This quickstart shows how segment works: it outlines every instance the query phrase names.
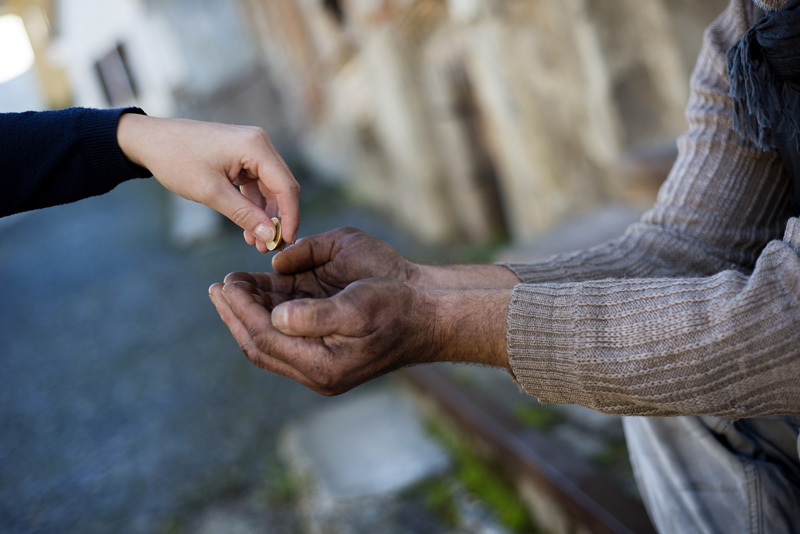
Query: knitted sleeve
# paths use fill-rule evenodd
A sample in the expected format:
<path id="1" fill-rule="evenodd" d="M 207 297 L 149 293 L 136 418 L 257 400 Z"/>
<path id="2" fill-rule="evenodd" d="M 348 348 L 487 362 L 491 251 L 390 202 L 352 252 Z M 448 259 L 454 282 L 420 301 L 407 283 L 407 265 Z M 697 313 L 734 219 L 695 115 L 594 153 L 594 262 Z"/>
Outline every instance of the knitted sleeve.
<path id="1" fill-rule="evenodd" d="M 629 415 L 713 414 L 737 417 L 800 412 L 800 221 L 788 218 L 791 183 L 776 155 L 759 151 L 733 131 L 724 54 L 753 22 L 750 0 L 732 0 L 727 9 L 705 32 L 703 49 L 692 77 L 692 95 L 686 112 L 690 130 L 679 140 L 679 157 L 660 192 L 656 206 L 620 238 L 595 248 L 534 263 L 506 265 L 524 282 L 513 290 L 507 321 L 507 344 L 512 371 L 523 388 L 544 402 L 576 403 L 609 413 Z"/>
<path id="2" fill-rule="evenodd" d="M 116 133 L 119 117 L 126 112 L 144 113 L 138 108 L 105 110 L 78 108 L 71 108 L 55 111 L 12 113 L 0 113 L 0 204 L 0 216 L 71 202 L 108 192 L 122 182 L 133 178 L 150 176 L 149 172 L 127 160 L 117 144 Z"/>

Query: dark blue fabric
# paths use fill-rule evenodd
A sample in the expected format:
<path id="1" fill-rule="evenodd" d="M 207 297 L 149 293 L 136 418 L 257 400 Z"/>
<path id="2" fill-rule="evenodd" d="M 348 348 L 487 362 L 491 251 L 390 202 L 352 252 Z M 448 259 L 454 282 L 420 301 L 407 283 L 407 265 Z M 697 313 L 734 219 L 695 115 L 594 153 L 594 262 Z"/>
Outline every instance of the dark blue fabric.
<path id="1" fill-rule="evenodd" d="M 68 108 L 64 110 L 15 113 L 0 113 L 0 216 L 72 202 L 88 197 L 106 193 L 121 183 L 130 179 L 150 176 L 148 171 L 128 161 L 117 144 L 116 131 L 120 116 L 126 112 L 145 113 L 137 108 L 103 110 L 83 108 Z"/>

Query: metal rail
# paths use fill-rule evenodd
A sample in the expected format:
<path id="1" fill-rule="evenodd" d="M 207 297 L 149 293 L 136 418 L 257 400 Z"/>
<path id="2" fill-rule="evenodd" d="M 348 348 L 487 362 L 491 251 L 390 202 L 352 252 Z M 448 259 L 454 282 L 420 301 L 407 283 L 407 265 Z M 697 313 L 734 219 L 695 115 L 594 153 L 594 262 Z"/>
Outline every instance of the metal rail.
<path id="1" fill-rule="evenodd" d="M 446 373 L 433 366 L 420 366 L 404 370 L 403 374 L 417 390 L 429 400 L 467 435 L 476 439 L 488 449 L 492 459 L 510 476 L 517 479 L 521 477 L 547 495 L 576 525 L 581 525 L 590 532 L 616 534 L 648 533 L 655 532 L 642 504 L 627 496 L 618 488 L 611 485 L 597 469 L 565 451 L 544 434 L 521 426 L 513 420 L 509 412 L 459 385 Z"/>

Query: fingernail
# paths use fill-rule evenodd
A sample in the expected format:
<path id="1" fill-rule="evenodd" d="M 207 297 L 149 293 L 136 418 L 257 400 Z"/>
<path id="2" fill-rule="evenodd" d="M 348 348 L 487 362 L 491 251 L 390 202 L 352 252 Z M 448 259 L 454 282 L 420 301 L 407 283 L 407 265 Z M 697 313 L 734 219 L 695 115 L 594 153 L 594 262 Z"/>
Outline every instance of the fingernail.
<path id="1" fill-rule="evenodd" d="M 288 310 L 286 306 L 279 305 L 273 309 L 272 316 L 272 322 L 274 327 L 279 330 L 285 330 L 288 325 Z"/>
<path id="2" fill-rule="evenodd" d="M 230 298 L 229 293 L 233 286 L 232 284 L 227 284 L 227 283 L 223 285 L 222 290 L 222 295 L 226 302 L 230 303 Z"/>
<path id="3" fill-rule="evenodd" d="M 262 223 L 257 226 L 253 234 L 260 240 L 266 243 L 272 241 L 275 236 L 275 230 L 271 229 Z"/>

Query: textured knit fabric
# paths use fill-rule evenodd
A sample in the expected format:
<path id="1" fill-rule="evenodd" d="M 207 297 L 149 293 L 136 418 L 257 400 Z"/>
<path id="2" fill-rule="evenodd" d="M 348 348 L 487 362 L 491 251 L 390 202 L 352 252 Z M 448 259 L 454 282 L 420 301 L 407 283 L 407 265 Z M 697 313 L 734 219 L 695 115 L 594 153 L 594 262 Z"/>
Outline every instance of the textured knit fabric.
<path id="1" fill-rule="evenodd" d="M 704 414 L 739 417 L 773 414 L 800 414 L 800 220 L 789 216 L 792 183 L 776 154 L 760 150 L 732 130 L 732 108 L 726 71 L 726 52 L 755 22 L 756 6 L 749 0 L 732 0 L 724 13 L 707 29 L 702 50 L 691 81 L 691 97 L 687 108 L 688 132 L 679 139 L 679 156 L 659 195 L 655 207 L 619 239 L 591 249 L 534 263 L 506 264 L 524 282 L 514 287 L 507 318 L 507 343 L 512 372 L 524 390 L 544 402 L 577 403 L 603 412 L 627 415 L 655 415 Z"/>
<path id="2" fill-rule="evenodd" d="M 729 93 L 733 102 L 733 129 L 754 142 L 762 150 L 776 149 L 787 172 L 794 178 L 794 196 L 793 213 L 800 216 L 800 0 L 791 0 L 779 10 L 770 12 L 746 32 L 740 41 L 730 48 L 727 54 L 727 69 L 730 85 Z"/>
<path id="3" fill-rule="evenodd" d="M 106 110 L 69 108 L 65 110 L 0 114 L 0 212 L 0 216 L 77 201 L 87 197 L 106 193 L 124 181 L 150 175 L 149 171 L 128 162 L 117 143 L 116 132 L 119 117 L 126 112 L 144 113 L 138 108 Z"/>
<path id="4" fill-rule="evenodd" d="M 769 10 L 775 10 L 779 9 L 785 5 L 788 0 L 754 0 L 756 4 L 764 9 Z"/>
<path id="5" fill-rule="evenodd" d="M 800 107 L 800 0 L 792 0 L 785 7 L 764 17 L 744 34 L 743 38 L 727 52 L 727 69 L 734 108 L 733 128 L 765 150 L 779 146 L 779 138 L 786 137 L 795 152 L 800 144 L 800 118 L 797 113 Z"/>

